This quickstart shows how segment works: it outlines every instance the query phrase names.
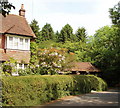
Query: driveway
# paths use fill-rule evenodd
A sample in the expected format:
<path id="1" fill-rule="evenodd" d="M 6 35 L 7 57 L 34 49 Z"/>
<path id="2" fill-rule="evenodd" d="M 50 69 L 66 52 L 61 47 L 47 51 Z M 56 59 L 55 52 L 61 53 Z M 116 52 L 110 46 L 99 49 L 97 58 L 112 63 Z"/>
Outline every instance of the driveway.
<path id="1" fill-rule="evenodd" d="M 120 98 L 120 96 L 118 100 L 118 90 L 114 89 L 109 89 L 111 90 L 100 92 L 92 91 L 91 93 L 77 96 L 70 96 L 60 99 L 59 99 L 55 101 L 53 101 L 42 106 L 119 106 L 119 101 L 118 101 Z M 37 107 L 35 108 L 37 108 L 41 107 L 39 106 Z"/>

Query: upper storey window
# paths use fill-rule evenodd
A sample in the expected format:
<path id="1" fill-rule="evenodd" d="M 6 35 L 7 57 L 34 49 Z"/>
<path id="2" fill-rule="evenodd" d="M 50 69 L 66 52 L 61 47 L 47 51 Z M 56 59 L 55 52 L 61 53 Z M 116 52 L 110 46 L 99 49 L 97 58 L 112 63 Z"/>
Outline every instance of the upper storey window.
<path id="1" fill-rule="evenodd" d="M 13 45 L 13 37 L 9 37 L 9 47 L 11 47 L 12 49 Z"/>
<path id="2" fill-rule="evenodd" d="M 30 38 L 18 37 L 7 36 L 6 48 L 9 49 L 13 49 L 26 50 L 30 50 Z"/>

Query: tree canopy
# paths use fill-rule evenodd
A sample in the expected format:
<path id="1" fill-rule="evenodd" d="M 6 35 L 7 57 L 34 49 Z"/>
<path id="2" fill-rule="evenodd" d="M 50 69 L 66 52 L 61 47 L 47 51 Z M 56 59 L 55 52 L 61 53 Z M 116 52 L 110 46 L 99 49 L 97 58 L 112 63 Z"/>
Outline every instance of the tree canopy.
<path id="1" fill-rule="evenodd" d="M 15 6 L 12 5 L 12 3 L 9 3 L 8 0 L 0 0 L 0 13 L 4 16 L 5 16 L 10 13 L 10 11 L 12 8 L 15 9 Z"/>
<path id="2" fill-rule="evenodd" d="M 36 42 L 39 43 L 41 39 L 40 33 L 40 29 L 37 21 L 35 19 L 31 22 L 30 27 L 31 27 L 33 31 L 36 36 Z"/>
<path id="3" fill-rule="evenodd" d="M 115 25 L 119 26 L 120 28 L 120 2 L 118 2 L 118 4 L 114 6 L 114 7 L 109 9 L 110 17 L 112 19 L 112 23 Z"/>
<path id="4" fill-rule="evenodd" d="M 87 30 L 83 27 L 80 28 L 79 27 L 76 33 L 77 40 L 80 41 L 84 42 L 85 41 L 87 36 L 86 31 Z"/>
<path id="5" fill-rule="evenodd" d="M 42 29 L 41 32 L 42 39 L 43 41 L 47 40 L 51 40 L 54 39 L 54 32 L 52 26 L 51 28 L 51 24 L 46 23 Z"/>
<path id="6" fill-rule="evenodd" d="M 73 32 L 73 28 L 68 24 L 66 24 L 62 29 L 60 32 L 59 37 L 58 38 L 59 42 L 63 42 L 64 43 L 66 41 L 72 41 L 74 39 L 73 35 L 74 37 Z"/>
<path id="7" fill-rule="evenodd" d="M 93 43 L 92 48 L 93 49 L 90 55 L 97 67 L 99 67 L 103 73 L 103 78 L 108 81 L 110 85 L 111 83 L 111 85 L 119 82 L 119 76 L 118 72 L 120 69 L 119 65 L 120 61 L 120 49 L 119 51 L 120 45 L 119 46 L 120 41 L 119 36 L 120 38 L 119 29 L 118 27 L 111 26 L 113 27 L 106 26 L 104 27 L 103 27 L 96 31 L 95 36 L 94 34 L 94 39 Z"/>

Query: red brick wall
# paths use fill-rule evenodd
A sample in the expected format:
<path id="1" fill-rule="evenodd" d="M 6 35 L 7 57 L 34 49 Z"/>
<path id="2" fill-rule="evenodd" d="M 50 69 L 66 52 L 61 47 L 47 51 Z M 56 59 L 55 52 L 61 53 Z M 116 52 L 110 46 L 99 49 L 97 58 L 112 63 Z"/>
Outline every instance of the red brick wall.
<path id="1" fill-rule="evenodd" d="M 0 49 L 2 46 L 2 35 L 0 35 Z"/>
<path id="2" fill-rule="evenodd" d="M 5 61 L 4 49 L 5 43 L 5 36 L 1 34 L 0 35 L 0 61 Z"/>
<path id="3" fill-rule="evenodd" d="M 16 50 L 6 50 L 6 53 L 8 57 L 11 57 L 18 61 L 20 64 L 22 60 L 23 61 L 26 63 L 29 63 L 30 57 L 30 51 L 26 51 Z"/>
<path id="4" fill-rule="evenodd" d="M 4 49 L 5 47 L 5 35 L 0 35 L 0 48 Z"/>
<path id="5" fill-rule="evenodd" d="M 8 50 L 0 49 L 0 61 L 6 61 L 10 59 L 10 57 L 14 58 L 17 62 L 21 63 L 21 61 L 24 61 L 24 63 L 29 63 L 30 57 L 30 51 L 26 51 L 14 50 Z"/>

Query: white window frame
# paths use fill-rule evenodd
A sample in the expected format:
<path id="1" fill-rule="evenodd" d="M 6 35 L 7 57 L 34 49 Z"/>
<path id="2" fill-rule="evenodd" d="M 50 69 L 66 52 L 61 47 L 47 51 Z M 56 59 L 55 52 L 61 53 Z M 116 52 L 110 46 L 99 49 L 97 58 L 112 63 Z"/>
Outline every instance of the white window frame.
<path id="1" fill-rule="evenodd" d="M 8 49 L 12 49 L 25 50 L 30 50 L 30 38 L 25 37 L 11 36 L 7 36 L 6 43 L 6 48 Z M 10 45 L 10 43 L 9 38 L 12 37 L 13 39 L 12 45 Z M 23 39 L 23 45 L 19 45 L 22 43 L 20 43 L 20 39 Z M 25 42 L 26 38 L 28 41 L 28 43 Z M 15 45 L 16 43 L 16 47 Z M 15 41 L 16 41 L 16 42 L 15 43 Z"/>
<path id="2" fill-rule="evenodd" d="M 17 64 L 17 69 L 24 69 L 22 70 L 26 69 L 27 65 L 28 67 L 28 64 L 24 64 L 21 63 Z M 21 68 L 20 66 L 21 64 Z"/>
<path id="3" fill-rule="evenodd" d="M 19 38 L 19 49 L 24 49 L 23 45 L 24 47 L 24 39 L 23 39 L 24 38 Z M 22 39 L 22 41 L 21 43 L 21 39 Z"/>
<path id="4" fill-rule="evenodd" d="M 19 42 L 18 40 L 20 39 L 17 37 L 13 37 L 13 49 L 18 49 L 19 47 L 18 48 Z"/>

